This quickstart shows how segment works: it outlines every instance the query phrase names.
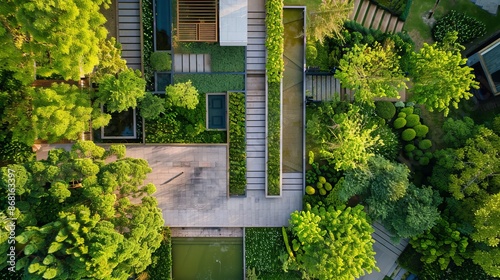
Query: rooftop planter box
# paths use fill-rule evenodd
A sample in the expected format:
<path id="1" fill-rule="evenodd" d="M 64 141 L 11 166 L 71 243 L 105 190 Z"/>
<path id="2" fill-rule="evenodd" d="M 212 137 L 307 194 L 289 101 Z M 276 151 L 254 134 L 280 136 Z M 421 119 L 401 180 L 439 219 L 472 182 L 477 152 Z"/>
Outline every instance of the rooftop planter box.
<path id="1" fill-rule="evenodd" d="M 284 62 L 283 58 L 284 44 L 283 5 L 283 0 L 268 0 L 266 3 L 266 51 L 267 49 L 266 74 L 267 81 L 266 90 L 266 94 L 267 98 L 266 103 L 267 116 L 266 123 L 266 137 L 267 141 L 265 162 L 266 160 L 266 197 L 281 197 L 282 181 L 281 183 L 282 165 L 281 155 L 282 149 L 282 143 L 281 139 L 282 129 L 282 119 L 281 115 L 282 107 L 282 99 L 281 95 L 282 89 L 282 81 L 284 69 Z"/>
<path id="2" fill-rule="evenodd" d="M 246 184 L 247 186 L 246 173 L 247 169 L 246 164 L 246 140 L 245 136 L 246 130 L 246 106 L 244 93 L 240 92 L 228 92 L 229 99 L 228 122 L 229 126 L 228 129 L 229 163 L 228 167 L 229 171 L 229 194 L 232 196 L 246 195 Z"/>

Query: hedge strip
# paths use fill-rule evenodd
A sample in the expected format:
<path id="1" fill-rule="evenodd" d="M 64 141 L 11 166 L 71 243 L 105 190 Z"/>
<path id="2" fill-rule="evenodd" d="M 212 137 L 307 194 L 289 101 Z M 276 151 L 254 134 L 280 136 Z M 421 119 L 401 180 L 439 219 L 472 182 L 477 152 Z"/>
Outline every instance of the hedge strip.
<path id="1" fill-rule="evenodd" d="M 246 132 L 245 127 L 246 115 L 245 97 L 244 93 L 231 92 L 229 95 L 229 189 L 230 195 L 244 195 L 246 191 L 246 147 L 245 134 Z"/>
<path id="2" fill-rule="evenodd" d="M 266 40 L 265 45 L 267 50 L 266 73 L 267 71 L 268 82 L 272 83 L 275 82 L 279 83 L 283 77 L 284 67 L 283 53 L 284 51 L 284 35 L 283 12 L 283 0 L 266 0 L 266 16 L 265 20 L 266 28 Z"/>
<path id="3" fill-rule="evenodd" d="M 143 36 L 143 57 L 144 77 L 146 81 L 146 86 L 147 90 L 152 91 L 154 90 L 154 71 L 151 65 L 150 60 L 151 55 L 154 51 L 153 24 L 154 20 L 153 9 L 153 0 L 142 0 L 142 14 Z"/>

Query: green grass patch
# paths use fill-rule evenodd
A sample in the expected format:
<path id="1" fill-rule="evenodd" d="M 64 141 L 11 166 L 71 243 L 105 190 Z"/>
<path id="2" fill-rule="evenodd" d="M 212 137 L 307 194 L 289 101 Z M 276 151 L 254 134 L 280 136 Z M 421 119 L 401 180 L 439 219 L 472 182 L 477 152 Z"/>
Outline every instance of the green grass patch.
<path id="1" fill-rule="evenodd" d="M 306 6 L 307 8 L 307 10 L 317 10 L 321 4 L 322 2 L 322 0 L 284 0 L 284 5 L 287 6 Z"/>
<path id="2" fill-rule="evenodd" d="M 234 74 L 174 74 L 174 83 L 186 82 L 191 79 L 193 85 L 197 88 L 200 93 L 214 93 L 232 91 L 239 91 L 244 90 L 245 86 L 245 79 L 244 75 Z"/>
<path id="3" fill-rule="evenodd" d="M 231 46 L 221 46 L 217 43 L 211 43 L 191 42 L 189 43 L 179 43 L 176 53 L 203 54 L 210 54 L 211 58 L 211 72 L 245 72 L 245 47 Z"/>
<path id="4" fill-rule="evenodd" d="M 231 195 L 243 195 L 246 191 L 246 147 L 245 134 L 246 136 L 245 124 L 246 116 L 245 97 L 244 93 L 231 92 L 229 95 L 229 191 Z"/>
<path id="5" fill-rule="evenodd" d="M 171 279 L 172 261 L 172 253 L 171 255 L 172 248 L 171 239 L 170 228 L 164 226 L 163 233 L 163 239 L 160 246 L 152 255 L 152 264 L 147 267 L 146 271 L 149 276 L 149 279 L 163 279 L 167 280 Z"/>
<path id="6" fill-rule="evenodd" d="M 285 272 L 282 269 L 282 264 L 279 258 L 281 254 L 286 254 L 286 250 L 281 231 L 281 228 L 245 228 L 245 257 L 246 269 L 255 269 L 257 275 L 259 275 L 258 279 L 275 280 L 281 279 L 285 280 L 292 279 L 301 279 L 299 274 L 295 271 Z"/>
<path id="7" fill-rule="evenodd" d="M 281 168 L 280 164 L 281 160 L 280 158 L 281 154 L 281 113 L 280 108 L 281 98 L 280 83 L 268 83 L 268 119 L 267 123 L 268 135 L 268 139 L 267 146 L 268 150 L 267 173 L 267 195 L 280 195 L 280 184 L 281 186 L 280 178 Z"/>
<path id="8" fill-rule="evenodd" d="M 434 14 L 434 18 L 438 19 L 446 15 L 449 11 L 454 10 L 475 18 L 486 24 L 486 35 L 481 38 L 477 38 L 474 42 L 478 42 L 491 35 L 500 29 L 500 15 L 493 15 L 482 9 L 474 4 L 469 0 L 458 0 L 454 1 L 441 1 L 437 7 Z M 404 26 L 404 30 L 408 31 L 415 41 L 417 46 L 421 46 L 423 42 L 432 42 L 431 26 L 427 25 L 422 18 L 429 11 L 434 7 L 435 0 L 421 0 L 419 1 L 413 1 L 409 15 Z"/>

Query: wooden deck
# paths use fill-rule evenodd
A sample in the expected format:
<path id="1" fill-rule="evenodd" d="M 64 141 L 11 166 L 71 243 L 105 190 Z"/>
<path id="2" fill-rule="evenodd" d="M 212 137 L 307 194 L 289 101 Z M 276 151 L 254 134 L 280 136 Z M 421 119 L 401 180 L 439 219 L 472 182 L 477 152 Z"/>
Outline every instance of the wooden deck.
<path id="1" fill-rule="evenodd" d="M 118 36 L 117 40 L 122 44 L 122 58 L 126 60 L 128 67 L 141 70 L 142 61 L 141 46 L 141 39 L 140 8 L 140 0 L 118 0 Z"/>
<path id="2" fill-rule="evenodd" d="M 186 73 L 187 72 L 193 73 L 206 72 L 211 72 L 211 58 L 209 54 L 174 54 L 174 72 Z"/>
<path id="3" fill-rule="evenodd" d="M 177 0 L 177 31 L 178 41 L 185 42 L 218 42 L 218 0 Z"/>
<path id="4" fill-rule="evenodd" d="M 314 73 L 306 74 L 306 95 L 311 96 L 314 101 L 325 101 L 342 100 L 353 101 L 353 93 L 350 89 L 346 89 L 342 87 L 340 81 L 331 74 Z"/>

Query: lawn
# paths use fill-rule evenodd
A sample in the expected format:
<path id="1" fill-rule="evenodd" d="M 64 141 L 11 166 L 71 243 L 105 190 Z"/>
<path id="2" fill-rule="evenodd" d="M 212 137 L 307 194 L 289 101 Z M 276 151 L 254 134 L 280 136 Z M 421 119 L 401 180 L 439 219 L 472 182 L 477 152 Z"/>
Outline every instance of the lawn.
<path id="1" fill-rule="evenodd" d="M 487 32 L 483 38 L 476 39 L 475 42 L 483 40 L 500 29 L 500 15 L 492 15 L 474 4 L 469 0 L 456 0 L 452 1 L 441 1 L 435 11 L 434 18 L 438 19 L 451 10 L 456 10 L 478 19 L 479 19 L 486 24 Z M 413 1 L 409 16 L 406 21 L 404 28 L 414 40 L 417 48 L 421 47 L 424 42 L 431 43 L 432 39 L 431 27 L 424 22 L 422 18 L 426 13 L 432 9 L 435 3 L 435 0 L 421 0 L 417 1 Z"/>

